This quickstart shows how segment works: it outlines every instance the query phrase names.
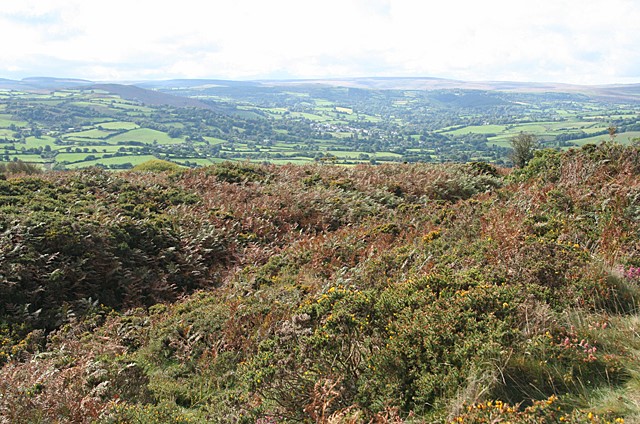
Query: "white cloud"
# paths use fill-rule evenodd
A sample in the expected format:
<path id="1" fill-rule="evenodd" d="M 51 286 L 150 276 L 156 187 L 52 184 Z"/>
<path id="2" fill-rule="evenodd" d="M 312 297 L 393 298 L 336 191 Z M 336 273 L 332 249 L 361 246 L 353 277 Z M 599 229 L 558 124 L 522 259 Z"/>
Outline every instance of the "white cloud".
<path id="1" fill-rule="evenodd" d="M 526 2 L 500 0 L 470 1 L 358 0 L 271 0 L 204 1 L 194 0 L 167 3 L 148 0 L 7 0 L 0 11 L 0 36 L 4 40 L 0 77 L 19 77 L 48 74 L 96 79 L 132 79 L 188 77 L 236 78 L 363 76 L 367 75 L 434 76 L 476 80 L 503 79 L 596 83 L 640 81 L 640 54 L 636 53 L 640 32 L 635 29 L 640 13 L 633 0 L 541 0 Z"/>

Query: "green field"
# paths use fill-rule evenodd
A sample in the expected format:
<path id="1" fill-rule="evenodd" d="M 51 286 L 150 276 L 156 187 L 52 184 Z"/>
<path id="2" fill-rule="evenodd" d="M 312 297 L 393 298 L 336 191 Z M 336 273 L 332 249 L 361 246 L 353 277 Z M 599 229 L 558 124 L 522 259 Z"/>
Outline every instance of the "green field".
<path id="1" fill-rule="evenodd" d="M 442 133 L 452 135 L 461 135 L 470 133 L 479 134 L 497 134 L 505 131 L 506 126 L 500 125 L 482 125 L 480 126 L 470 126 L 458 129 L 451 131 L 446 131 Z"/>
<path id="2" fill-rule="evenodd" d="M 628 132 L 617 134 L 615 138 L 615 141 L 622 144 L 631 144 L 634 139 L 640 138 L 640 131 L 631 131 L 633 132 Z M 597 144 L 601 142 L 610 140 L 610 137 L 607 135 L 601 135 L 597 136 L 575 140 L 570 141 L 578 145 L 582 145 L 591 143 L 593 144 Z"/>
<path id="3" fill-rule="evenodd" d="M 109 141 L 114 143 L 134 141 L 151 144 L 155 142 L 159 144 L 175 144 L 184 142 L 184 138 L 172 138 L 163 132 L 146 128 L 141 128 L 124 132 L 126 133 L 119 134 L 109 139 Z"/>
<path id="4" fill-rule="evenodd" d="M 113 134 L 113 132 L 96 129 L 92 129 L 83 131 L 76 132 L 65 134 L 65 138 L 84 139 L 104 139 Z"/>
<path id="5" fill-rule="evenodd" d="M 293 158 L 289 159 L 276 159 L 270 160 L 270 163 L 272 163 L 280 165 L 291 164 L 300 165 L 311 164 L 315 162 L 311 159 L 305 158 Z"/>
<path id="6" fill-rule="evenodd" d="M 25 139 L 26 142 L 25 147 L 33 148 L 34 147 L 36 148 L 41 147 L 50 146 L 54 151 L 60 147 L 55 145 L 55 138 L 48 136 L 44 136 L 38 137 L 30 136 Z"/>
<path id="7" fill-rule="evenodd" d="M 196 164 L 199 166 L 206 166 L 223 161 L 219 159 L 218 160 L 199 158 L 182 158 L 180 159 L 174 159 L 173 161 L 179 164 L 185 164 L 183 163 L 188 162 L 191 164 Z"/>
<path id="8" fill-rule="evenodd" d="M 213 137 L 204 137 L 204 139 L 208 141 L 210 145 L 214 145 L 226 143 L 227 141 L 225 140 Z"/>
<path id="9" fill-rule="evenodd" d="M 304 118 L 313 121 L 327 121 L 331 118 L 317 114 L 302 112 L 292 112 L 291 115 L 293 117 Z"/>
<path id="10" fill-rule="evenodd" d="M 151 160 L 156 159 L 153 155 L 145 155 L 141 156 L 124 156 L 108 158 L 104 158 L 98 159 L 91 161 L 86 161 L 67 165 L 71 169 L 79 168 L 95 166 L 100 164 L 108 166 L 111 165 L 119 165 L 123 164 L 130 163 L 134 166 L 141 163 Z"/>
<path id="11" fill-rule="evenodd" d="M 24 162 L 35 163 L 43 163 L 47 161 L 40 156 L 41 155 L 21 154 L 16 154 L 14 155 L 10 155 L 10 160 L 19 160 Z"/>
<path id="12" fill-rule="evenodd" d="M 0 129 L 0 138 L 10 139 L 11 140 L 15 139 L 14 136 L 14 131 L 7 129 Z"/>
<path id="13" fill-rule="evenodd" d="M 2 114 L 0 114 L 0 128 L 8 128 L 12 125 L 15 125 L 17 127 L 25 127 L 28 125 L 27 122 L 13 119 L 10 115 Z"/>
<path id="14" fill-rule="evenodd" d="M 84 161 L 87 156 L 92 155 L 95 157 L 101 158 L 104 153 L 98 153 L 85 152 L 81 153 L 58 153 L 56 156 L 56 162 L 79 162 Z"/>
<path id="15" fill-rule="evenodd" d="M 112 121 L 110 122 L 105 122 L 97 123 L 95 127 L 100 127 L 106 130 L 132 130 L 140 127 L 136 123 L 132 122 L 122 121 Z"/>

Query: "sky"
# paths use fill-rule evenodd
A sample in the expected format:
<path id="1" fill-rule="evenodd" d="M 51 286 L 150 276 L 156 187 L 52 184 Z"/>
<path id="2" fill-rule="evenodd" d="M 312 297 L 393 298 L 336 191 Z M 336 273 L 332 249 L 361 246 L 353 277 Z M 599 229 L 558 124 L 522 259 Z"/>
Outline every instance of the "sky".
<path id="1" fill-rule="evenodd" d="M 640 83 L 640 0 L 253 0 L 0 0 L 0 78 L 19 79 L 32 76 L 46 76 L 78 78 L 100 81 L 129 81 L 189 78 L 233 79 L 237 80 L 369 77 L 434 77 L 476 81 L 526 81 L 588 84 Z"/>

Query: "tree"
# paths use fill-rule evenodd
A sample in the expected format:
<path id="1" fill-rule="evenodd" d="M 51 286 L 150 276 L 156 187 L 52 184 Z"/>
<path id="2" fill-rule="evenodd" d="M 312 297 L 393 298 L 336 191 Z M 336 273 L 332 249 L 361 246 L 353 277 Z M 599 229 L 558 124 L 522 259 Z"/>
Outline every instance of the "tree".
<path id="1" fill-rule="evenodd" d="M 527 164 L 529 160 L 533 158 L 533 153 L 538 144 L 536 137 L 532 134 L 522 132 L 511 138 L 510 142 L 512 149 L 509 156 L 514 165 L 519 168 L 523 168 Z"/>
<path id="2" fill-rule="evenodd" d="M 615 137 L 617 136 L 617 128 L 615 125 L 611 124 L 610 124 L 607 130 L 609 134 L 610 138 L 610 141 L 613 142 L 615 141 Z"/>

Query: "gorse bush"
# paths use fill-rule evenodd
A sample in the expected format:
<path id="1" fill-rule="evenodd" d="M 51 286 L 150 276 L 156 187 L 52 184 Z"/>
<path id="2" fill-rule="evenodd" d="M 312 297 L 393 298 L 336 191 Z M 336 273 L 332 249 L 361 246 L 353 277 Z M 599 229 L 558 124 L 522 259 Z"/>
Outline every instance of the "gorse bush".
<path id="1" fill-rule="evenodd" d="M 38 174 L 42 173 L 42 169 L 39 166 L 18 160 L 12 162 L 4 163 L 0 163 L 0 176 L 4 176 L 4 174 L 22 174 L 29 175 Z"/>
<path id="2" fill-rule="evenodd" d="M 194 229 L 179 225 L 168 213 L 172 207 L 192 204 L 195 197 L 177 189 L 131 184 L 120 178 L 99 173 L 93 174 L 85 173 L 56 183 L 38 179 L 15 179 L 0 182 L 0 230 L 3 236 L 0 242 L 0 295 L 2 299 L 0 314 L 3 324 L 19 338 L 31 329 L 42 328 L 49 331 L 58 327 L 71 317 L 83 312 L 82 300 L 92 298 L 109 307 L 120 308 L 144 305 L 149 306 L 161 301 L 175 300 L 181 295 L 197 288 L 216 284 L 217 268 L 231 260 L 227 253 L 228 242 L 221 230 L 202 227 Z"/>
<path id="3" fill-rule="evenodd" d="M 540 151 L 525 167 L 511 173 L 482 164 L 355 166 L 266 166 L 251 164 L 224 164 L 172 173 L 134 172 L 116 175 L 94 170 L 0 180 L 0 256 L 0 378 L 0 412 L 15 422 L 44 420 L 64 422 L 130 422 L 210 422 L 267 423 L 296 422 L 618 422 L 640 416 L 632 407 L 598 407 L 607 392 L 617 399 L 632 395 L 637 373 L 635 319 L 640 292 L 635 271 L 640 264 L 637 240 L 640 184 L 637 149 L 606 144 L 568 152 Z M 25 395 L 29 407 L 12 409 L 11 402 Z"/>

